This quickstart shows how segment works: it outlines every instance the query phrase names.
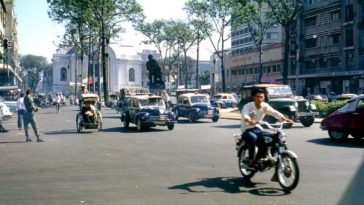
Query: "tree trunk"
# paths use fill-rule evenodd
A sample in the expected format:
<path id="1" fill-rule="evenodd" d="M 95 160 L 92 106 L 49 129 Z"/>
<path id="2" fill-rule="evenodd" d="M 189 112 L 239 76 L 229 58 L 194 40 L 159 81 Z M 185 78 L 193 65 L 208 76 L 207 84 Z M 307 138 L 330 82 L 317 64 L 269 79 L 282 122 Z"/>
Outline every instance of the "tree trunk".
<path id="1" fill-rule="evenodd" d="M 285 39 L 284 56 L 283 73 L 282 71 L 283 84 L 285 84 L 285 86 L 288 82 L 288 69 L 289 59 L 290 51 L 289 53 L 290 47 L 289 43 L 290 41 L 290 30 L 291 32 L 290 26 L 285 26 Z"/>
<path id="2" fill-rule="evenodd" d="M 225 93 L 226 91 L 225 75 L 224 64 L 224 29 L 222 29 L 222 43 L 221 58 L 221 70 L 222 86 L 222 92 Z"/>
<path id="3" fill-rule="evenodd" d="M 105 26 L 106 25 L 102 24 L 102 29 L 101 33 L 102 37 L 101 42 L 101 58 L 103 74 L 103 85 L 104 99 L 104 103 L 107 103 L 109 100 L 108 80 L 108 70 L 106 66 L 106 59 L 105 36 Z"/>
<path id="4" fill-rule="evenodd" d="M 263 75 L 263 71 L 262 60 L 262 53 L 263 55 L 262 50 L 262 45 L 260 45 L 259 50 L 259 77 L 258 82 L 261 83 L 262 83 L 262 79 L 261 81 Z"/>
<path id="5" fill-rule="evenodd" d="M 78 62 L 77 64 L 78 60 L 78 56 L 76 51 L 75 54 L 75 88 L 74 92 L 76 96 L 77 94 L 77 77 L 78 73 L 77 70 Z"/>
<path id="6" fill-rule="evenodd" d="M 184 56 L 185 70 L 185 89 L 189 88 L 188 87 L 187 85 L 188 83 L 188 72 L 187 57 L 187 52 L 184 51 Z"/>
<path id="7" fill-rule="evenodd" d="M 196 89 L 199 89 L 199 52 L 200 44 L 199 37 L 198 35 L 197 46 L 197 54 L 196 58 L 197 56 L 196 63 Z"/>

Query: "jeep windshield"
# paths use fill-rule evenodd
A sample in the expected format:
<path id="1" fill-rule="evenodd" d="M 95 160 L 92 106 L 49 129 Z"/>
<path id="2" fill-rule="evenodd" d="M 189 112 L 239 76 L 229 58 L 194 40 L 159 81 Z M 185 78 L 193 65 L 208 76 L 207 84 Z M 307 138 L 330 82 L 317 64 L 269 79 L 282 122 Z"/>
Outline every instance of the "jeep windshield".
<path id="1" fill-rule="evenodd" d="M 191 103 L 194 104 L 208 104 L 209 102 L 209 101 L 206 96 L 192 96 L 191 99 Z"/>
<path id="2" fill-rule="evenodd" d="M 274 98 L 288 97 L 292 97 L 293 95 L 291 88 L 288 86 L 283 86 L 281 87 L 271 87 L 267 88 L 267 90 L 269 97 Z"/>
<path id="3" fill-rule="evenodd" d="M 140 102 L 141 107 L 164 107 L 164 101 L 160 98 L 148 98 L 144 99 L 139 99 L 139 104 Z"/>

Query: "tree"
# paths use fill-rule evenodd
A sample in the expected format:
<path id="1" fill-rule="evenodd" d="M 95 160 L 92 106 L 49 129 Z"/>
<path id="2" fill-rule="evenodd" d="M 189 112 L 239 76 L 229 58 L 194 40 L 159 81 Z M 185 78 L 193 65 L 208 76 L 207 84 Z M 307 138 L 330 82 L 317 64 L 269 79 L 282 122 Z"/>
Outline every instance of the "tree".
<path id="1" fill-rule="evenodd" d="M 239 0 L 202 0 L 198 1 L 203 5 L 199 8 L 201 9 L 200 13 L 206 13 L 209 19 L 212 23 L 214 27 L 214 31 L 216 32 L 218 36 L 216 41 L 213 40 L 213 36 L 209 35 L 208 37 L 215 51 L 215 55 L 220 59 L 221 63 L 221 71 L 222 87 L 222 91 L 225 92 L 226 90 L 225 75 L 224 62 L 225 42 L 231 38 L 227 34 L 226 36 L 227 30 L 230 26 L 233 19 L 238 19 L 239 10 L 242 6 L 236 2 Z"/>
<path id="2" fill-rule="evenodd" d="M 85 40 L 87 33 L 87 29 L 86 28 L 87 22 L 91 21 L 92 16 L 92 12 L 91 7 L 88 0 L 80 0 L 76 1 L 70 0 L 47 0 L 50 10 L 48 14 L 51 18 L 53 20 L 59 23 L 65 23 L 66 29 L 66 33 L 63 40 L 63 43 L 70 46 L 69 48 L 73 48 L 76 56 L 76 61 L 78 56 L 79 56 L 81 63 L 81 84 L 82 82 L 83 75 L 83 71 L 84 63 L 83 65 L 84 54 L 87 48 Z M 77 77 L 78 79 L 77 68 L 75 70 L 75 92 L 77 92 Z M 80 55 L 76 55 L 79 53 Z"/>
<path id="3" fill-rule="evenodd" d="M 28 84 L 29 88 L 34 92 L 35 91 L 40 80 L 40 73 L 50 68 L 50 67 L 47 61 L 46 57 L 41 56 L 29 55 L 25 55 L 20 57 L 20 66 L 22 70 L 23 75 L 25 79 L 24 80 L 29 83 Z"/>
<path id="4" fill-rule="evenodd" d="M 283 72 L 282 74 L 283 78 L 283 84 L 287 84 L 288 82 L 288 69 L 289 61 L 290 49 L 291 34 L 295 32 L 298 18 L 300 10 L 301 10 L 303 4 L 302 0 L 267 0 L 268 3 L 272 11 L 275 20 L 283 26 L 285 31 L 284 59 Z"/>
<path id="5" fill-rule="evenodd" d="M 142 42 L 146 44 L 151 44 L 155 46 L 159 54 L 159 60 L 161 65 L 162 71 L 167 77 L 168 81 L 171 75 L 174 79 L 174 76 L 172 75 L 175 62 L 177 62 L 181 51 L 178 46 L 177 41 L 178 32 L 176 27 L 177 23 L 172 20 L 156 20 L 150 23 L 146 22 L 141 23 L 137 26 L 137 30 L 141 32 L 146 37 L 148 38 Z"/>
<path id="6" fill-rule="evenodd" d="M 199 80 L 201 84 L 202 85 L 206 85 L 210 84 L 210 72 L 208 71 L 204 71 L 204 72 L 199 74 Z"/>
<path id="7" fill-rule="evenodd" d="M 210 22 L 208 21 L 208 17 L 207 13 L 203 12 L 207 9 L 203 7 L 205 6 L 201 1 L 195 0 L 189 0 L 185 5 L 185 10 L 187 11 L 189 18 L 190 24 L 192 25 L 193 31 L 195 34 L 197 51 L 196 52 L 196 88 L 199 88 L 199 57 L 200 43 L 207 38 L 210 34 L 212 30 L 212 26 Z"/>
<path id="8" fill-rule="evenodd" d="M 263 53 L 262 51 L 263 41 L 267 31 L 274 23 L 273 13 L 267 6 L 266 0 L 254 0 L 256 1 L 251 1 L 247 3 L 242 11 L 241 17 L 241 21 L 234 21 L 235 26 L 247 25 L 252 38 L 256 46 L 259 51 L 259 83 L 261 83 L 262 73 L 263 73 L 262 58 Z"/>
<path id="9" fill-rule="evenodd" d="M 106 66 L 106 58 L 107 56 L 105 48 L 107 43 L 108 45 L 112 33 L 116 31 L 124 31 L 120 26 L 121 23 L 127 21 L 133 23 L 133 25 L 137 25 L 144 20 L 143 10 L 136 0 L 89 0 L 89 4 L 90 4 L 95 18 L 100 25 L 101 59 L 103 74 L 103 81 L 104 101 L 107 102 L 109 101 L 109 97 L 108 80 L 109 74 L 108 70 Z"/>
<path id="10" fill-rule="evenodd" d="M 187 74 L 189 73 L 188 70 L 187 53 L 189 50 L 194 44 L 196 40 L 196 39 L 192 30 L 187 23 L 179 22 L 178 21 L 175 27 L 177 32 L 177 43 L 179 47 L 182 51 L 183 52 L 184 62 L 185 70 L 184 68 L 186 74 L 185 74 L 185 88 L 187 88 L 189 76 Z"/>

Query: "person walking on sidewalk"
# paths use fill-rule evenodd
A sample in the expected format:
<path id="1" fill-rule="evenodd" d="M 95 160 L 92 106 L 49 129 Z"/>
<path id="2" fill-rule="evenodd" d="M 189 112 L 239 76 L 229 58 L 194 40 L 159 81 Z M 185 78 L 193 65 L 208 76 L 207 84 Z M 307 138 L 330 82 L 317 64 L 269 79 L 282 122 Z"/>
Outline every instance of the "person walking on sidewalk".
<path id="1" fill-rule="evenodd" d="M 36 112 L 39 110 L 34 106 L 33 101 L 32 94 L 31 90 L 28 89 L 26 92 L 26 96 L 24 98 L 24 103 L 26 111 L 24 123 L 24 127 L 26 142 L 32 141 L 29 137 L 28 128 L 29 130 L 29 123 L 30 123 L 37 138 L 37 142 L 44 142 L 40 137 L 39 135 L 38 128 L 36 121 L 35 122 L 34 112 Z"/>
<path id="2" fill-rule="evenodd" d="M 22 128 L 22 124 L 24 124 L 25 107 L 24 104 L 24 93 L 21 93 L 19 98 L 18 99 L 16 104 L 18 116 L 18 120 L 17 122 L 18 126 L 18 130 L 21 130 Z"/>

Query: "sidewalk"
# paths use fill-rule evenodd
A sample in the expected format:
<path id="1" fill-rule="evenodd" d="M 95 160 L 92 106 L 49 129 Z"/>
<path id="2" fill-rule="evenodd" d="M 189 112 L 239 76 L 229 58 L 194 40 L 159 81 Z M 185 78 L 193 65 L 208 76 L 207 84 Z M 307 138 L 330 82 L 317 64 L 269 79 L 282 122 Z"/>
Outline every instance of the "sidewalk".
<path id="1" fill-rule="evenodd" d="M 226 109 L 220 109 L 220 119 L 224 119 L 237 120 L 241 120 L 241 115 L 238 109 L 239 108 L 228 108 Z M 315 118 L 315 123 L 322 123 L 320 122 L 324 119 L 320 118 Z"/>

